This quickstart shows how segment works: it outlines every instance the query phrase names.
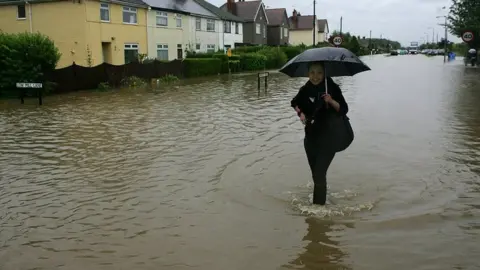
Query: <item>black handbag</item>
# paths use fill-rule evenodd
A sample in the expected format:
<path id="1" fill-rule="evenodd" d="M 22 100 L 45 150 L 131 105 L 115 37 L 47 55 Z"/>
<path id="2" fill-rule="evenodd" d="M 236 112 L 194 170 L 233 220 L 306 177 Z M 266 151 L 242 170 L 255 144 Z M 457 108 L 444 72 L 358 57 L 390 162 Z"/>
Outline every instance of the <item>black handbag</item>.
<path id="1" fill-rule="evenodd" d="M 328 113 L 320 125 L 319 129 L 321 129 L 318 139 L 321 141 L 319 142 L 323 149 L 330 149 L 328 150 L 337 153 L 346 150 L 350 146 L 354 139 L 354 132 L 349 120 L 348 116 L 335 113 Z"/>

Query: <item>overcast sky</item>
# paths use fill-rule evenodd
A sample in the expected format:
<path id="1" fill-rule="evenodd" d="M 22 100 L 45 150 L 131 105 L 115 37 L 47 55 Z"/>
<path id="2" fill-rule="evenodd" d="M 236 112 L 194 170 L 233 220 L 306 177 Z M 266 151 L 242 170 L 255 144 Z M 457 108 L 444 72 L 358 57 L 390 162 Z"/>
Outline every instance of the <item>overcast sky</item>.
<path id="1" fill-rule="evenodd" d="M 343 32 L 349 31 L 353 34 L 368 37 L 371 29 L 373 37 L 380 38 L 380 34 L 385 38 L 398 41 L 403 45 L 409 46 L 412 41 L 424 42 L 420 39 L 427 39 L 427 34 L 431 43 L 433 26 L 435 34 L 435 42 L 438 34 L 439 41 L 444 35 L 444 27 L 437 24 L 444 23 L 444 18 L 437 19 L 436 16 L 446 15 L 451 4 L 451 0 L 317 0 L 316 7 L 316 13 L 318 18 L 327 18 L 331 32 L 340 28 L 340 17 L 343 16 Z M 294 8 L 303 15 L 313 15 L 313 0 L 263 0 L 267 8 L 286 8 L 290 17 Z M 221 6 L 227 0 L 206 0 L 217 6 Z M 462 40 L 448 33 L 449 40 L 456 42 L 460 42 Z M 440 9 L 444 6 L 448 6 L 446 10 Z"/>

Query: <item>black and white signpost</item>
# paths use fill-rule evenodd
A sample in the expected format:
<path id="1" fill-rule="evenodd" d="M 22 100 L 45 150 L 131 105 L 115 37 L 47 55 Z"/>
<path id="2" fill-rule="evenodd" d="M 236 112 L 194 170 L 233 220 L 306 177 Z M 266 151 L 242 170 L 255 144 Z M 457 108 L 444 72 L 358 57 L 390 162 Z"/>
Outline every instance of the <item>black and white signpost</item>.
<path id="1" fill-rule="evenodd" d="M 33 89 L 37 91 L 38 101 L 39 99 L 39 105 L 41 105 L 43 104 L 42 97 L 43 87 L 43 83 L 23 83 L 17 82 L 16 85 L 17 89 L 21 89 L 20 100 L 21 98 L 21 104 L 24 104 L 24 99 L 26 90 L 30 90 Z"/>

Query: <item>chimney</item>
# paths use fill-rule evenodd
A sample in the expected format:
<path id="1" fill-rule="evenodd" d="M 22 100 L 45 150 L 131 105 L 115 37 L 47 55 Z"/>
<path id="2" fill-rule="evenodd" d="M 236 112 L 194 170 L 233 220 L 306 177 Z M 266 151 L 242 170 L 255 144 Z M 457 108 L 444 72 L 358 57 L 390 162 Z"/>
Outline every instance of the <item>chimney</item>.
<path id="1" fill-rule="evenodd" d="M 227 11 L 232 14 L 235 15 L 236 15 L 236 7 L 235 0 L 227 0 Z"/>
<path id="2" fill-rule="evenodd" d="M 297 14 L 298 14 L 296 10 L 297 9 L 294 9 L 292 15 L 292 24 L 293 28 L 297 28 L 298 24 L 298 19 Z"/>

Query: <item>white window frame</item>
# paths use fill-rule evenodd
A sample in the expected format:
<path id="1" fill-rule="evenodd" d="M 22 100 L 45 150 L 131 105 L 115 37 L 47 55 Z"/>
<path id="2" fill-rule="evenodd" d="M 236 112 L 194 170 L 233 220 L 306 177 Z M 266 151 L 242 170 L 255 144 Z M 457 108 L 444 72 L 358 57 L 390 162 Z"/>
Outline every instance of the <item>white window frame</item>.
<path id="1" fill-rule="evenodd" d="M 132 7 L 128 7 L 124 6 L 122 9 L 122 22 L 125 24 L 130 24 L 134 25 L 138 24 L 138 12 L 137 8 Z M 125 21 L 125 14 L 129 14 L 130 21 L 126 22 Z M 132 15 L 134 15 L 134 22 L 131 22 Z"/>
<path id="2" fill-rule="evenodd" d="M 196 31 L 201 31 L 201 18 L 197 18 L 199 17 L 195 18 L 196 27 Z"/>
<path id="3" fill-rule="evenodd" d="M 235 34 L 240 34 L 240 26 L 239 28 L 240 24 L 241 23 L 236 22 L 235 25 Z"/>
<path id="4" fill-rule="evenodd" d="M 156 26 L 164 27 L 168 26 L 168 13 L 166 12 L 160 11 L 156 11 Z M 159 23 L 159 19 L 161 19 L 165 21 L 165 23 Z"/>
<path id="5" fill-rule="evenodd" d="M 201 43 L 197 43 L 196 46 L 196 50 L 201 50 Z"/>
<path id="6" fill-rule="evenodd" d="M 207 44 L 207 51 L 205 52 L 210 53 L 215 53 L 215 44 Z"/>
<path id="7" fill-rule="evenodd" d="M 107 3 L 102 3 L 101 1 L 100 6 L 100 21 L 105 22 L 110 22 L 110 5 Z M 102 18 L 102 11 L 107 11 L 107 18 L 106 20 Z M 123 17 L 123 14 L 122 15 Z"/>
<path id="8" fill-rule="evenodd" d="M 284 31 L 284 37 L 288 37 L 288 28 L 285 27 L 283 33 Z"/>
<path id="9" fill-rule="evenodd" d="M 215 32 L 215 20 L 213 19 L 207 19 L 207 31 L 211 32 Z M 211 26 L 210 28 L 209 30 L 209 26 Z"/>
<path id="10" fill-rule="evenodd" d="M 168 61 L 169 59 L 169 48 L 168 44 L 157 44 L 157 59 L 163 61 Z M 159 59 L 158 54 L 159 51 L 166 51 L 167 53 L 167 59 Z"/>
<path id="11" fill-rule="evenodd" d="M 263 37 L 266 38 L 267 31 L 266 26 L 264 23 L 263 28 Z"/>
<path id="12" fill-rule="evenodd" d="M 137 55 L 138 55 L 140 51 L 139 50 L 139 44 L 137 43 L 125 43 L 124 46 L 124 51 L 132 50 L 133 51 L 137 51 Z"/>
<path id="13" fill-rule="evenodd" d="M 178 28 L 182 28 L 182 15 L 178 14 L 176 14 L 176 27 Z"/>
<path id="14" fill-rule="evenodd" d="M 17 5 L 17 20 L 26 20 L 27 12 L 26 5 Z M 20 16 L 20 12 L 19 12 L 21 7 L 23 7 L 24 11 L 24 15 L 25 13 L 24 17 L 20 17 L 19 14 Z"/>
<path id="15" fill-rule="evenodd" d="M 137 43 L 125 43 L 124 46 L 125 49 L 128 50 L 138 50 L 139 48 L 139 44 Z"/>
<path id="16" fill-rule="evenodd" d="M 261 34 L 261 27 L 260 23 L 256 23 L 256 34 Z"/>
<path id="17" fill-rule="evenodd" d="M 224 33 L 229 33 L 233 32 L 231 31 L 232 29 L 232 22 L 228 21 L 224 21 Z"/>

